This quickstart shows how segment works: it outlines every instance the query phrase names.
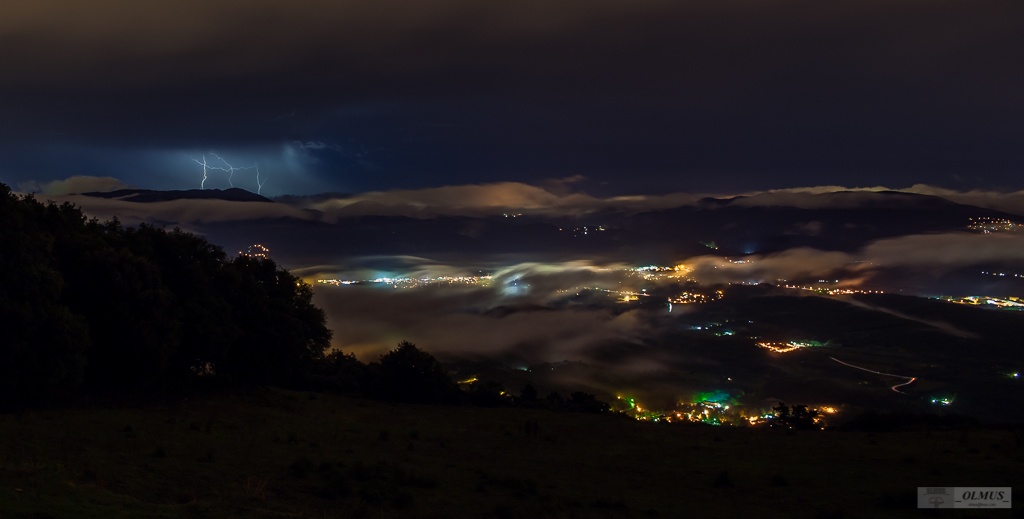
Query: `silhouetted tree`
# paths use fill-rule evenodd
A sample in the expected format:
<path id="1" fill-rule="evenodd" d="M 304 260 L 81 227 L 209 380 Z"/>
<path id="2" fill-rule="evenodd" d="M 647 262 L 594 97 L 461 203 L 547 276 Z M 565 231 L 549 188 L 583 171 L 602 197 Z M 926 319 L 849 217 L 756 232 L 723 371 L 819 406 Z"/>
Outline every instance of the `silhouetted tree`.
<path id="1" fill-rule="evenodd" d="M 791 416 L 791 412 L 789 407 L 783 402 L 779 402 L 778 405 L 773 407 L 772 409 L 774 413 L 774 418 L 784 421 L 788 420 Z"/>
<path id="2" fill-rule="evenodd" d="M 393 350 L 381 356 L 379 363 L 371 363 L 368 367 L 369 380 L 367 390 L 370 395 L 392 401 L 430 403 L 451 403 L 457 401 L 461 392 L 457 385 L 448 375 L 446 371 L 433 356 L 417 348 L 414 344 L 404 341 Z"/>
<path id="3" fill-rule="evenodd" d="M 312 288 L 277 265 L 273 260 L 241 256 L 231 261 L 226 267 L 235 285 L 229 298 L 233 320 L 239 328 L 239 334 L 217 366 L 217 371 L 246 382 L 257 384 L 290 384 L 311 373 L 314 363 L 321 358 L 329 346 L 332 333 L 326 326 L 326 317 L 323 311 L 312 304 Z"/>
<path id="4" fill-rule="evenodd" d="M 0 397 L 8 404 L 19 395 L 40 395 L 76 387 L 84 379 L 86 387 L 123 393 L 148 392 L 186 387 L 204 377 L 231 383 L 296 385 L 305 380 L 331 341 L 324 313 L 312 304 L 312 288 L 271 261 L 244 257 L 230 261 L 219 247 L 209 244 L 204 238 L 177 230 L 169 232 L 146 225 L 127 229 L 116 220 L 104 223 L 88 219 L 73 204 L 40 204 L 32 196 L 18 197 L 0 183 L 0 325 L 4 326 L 0 343 Z"/>
<path id="5" fill-rule="evenodd" d="M 810 429 L 816 427 L 815 420 L 819 413 L 813 410 L 808 410 L 806 405 L 794 405 L 792 408 L 792 416 L 789 420 L 789 422 L 794 428 L 801 429 Z"/>
<path id="6" fill-rule="evenodd" d="M 203 238 L 177 229 L 168 232 L 143 224 L 137 229 L 127 229 L 132 236 L 131 244 L 132 250 L 151 259 L 159 268 L 164 282 L 171 290 L 173 297 L 172 313 L 179 324 L 180 343 L 168 361 L 166 376 L 174 384 L 188 383 L 197 376 L 216 375 L 218 366 L 226 357 L 241 331 L 233 316 L 231 296 L 237 285 L 237 280 L 226 269 L 228 258 L 221 248 L 209 243 Z"/>
<path id="7" fill-rule="evenodd" d="M 115 220 L 104 224 L 89 222 L 62 236 L 58 243 L 57 253 L 66 282 L 64 300 L 69 307 L 88 321 L 92 347 L 89 351 L 86 381 L 90 387 L 109 389 L 152 389 L 161 383 L 170 358 L 181 341 L 180 324 L 173 313 L 173 296 L 168 286 L 163 282 L 160 270 L 149 258 L 134 253 L 129 246 L 133 236 Z"/>
<path id="8" fill-rule="evenodd" d="M 352 393 L 357 392 L 367 383 L 367 367 L 356 359 L 353 354 L 346 354 L 339 350 L 335 350 L 327 355 L 318 363 L 310 380 L 310 387 L 315 390 L 339 393 Z"/>
<path id="9" fill-rule="evenodd" d="M 22 199 L 12 194 L 8 186 L 0 183 L 0 335 L 0 408 L 23 405 L 41 397 L 50 397 L 75 387 L 82 379 L 86 362 L 85 353 L 90 344 L 87 321 L 72 312 L 62 301 L 64 281 L 53 253 L 54 237 L 45 226 L 45 212 L 61 213 L 68 210 L 67 206 L 44 206 L 30 197 Z"/>
<path id="10" fill-rule="evenodd" d="M 799 429 L 808 429 L 816 427 L 815 419 L 818 415 L 818 411 L 808 410 L 807 405 L 795 405 L 791 408 L 787 406 L 782 401 L 777 406 L 773 407 L 774 415 L 770 421 L 770 425 L 782 426 Z"/>

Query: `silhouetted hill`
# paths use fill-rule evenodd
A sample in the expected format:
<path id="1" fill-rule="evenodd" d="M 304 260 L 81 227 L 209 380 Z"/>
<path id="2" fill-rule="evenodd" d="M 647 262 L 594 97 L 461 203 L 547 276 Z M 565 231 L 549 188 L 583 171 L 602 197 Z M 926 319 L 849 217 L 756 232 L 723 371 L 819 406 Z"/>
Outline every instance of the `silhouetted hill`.
<path id="1" fill-rule="evenodd" d="M 90 192 L 81 194 L 88 196 L 144 203 L 169 201 L 187 199 L 212 199 L 232 201 L 261 202 L 273 202 L 269 199 L 240 188 L 230 188 L 225 190 L 216 189 L 190 190 L 172 190 L 166 191 L 138 189 L 125 189 L 108 192 Z"/>
<path id="2" fill-rule="evenodd" d="M 620 223 L 611 227 L 629 231 L 633 243 L 656 243 L 695 244 L 699 242 L 713 242 L 718 248 L 718 254 L 729 256 L 742 254 L 775 252 L 795 247 L 810 247 L 822 250 L 854 251 L 873 240 L 903 235 L 966 230 L 970 218 L 983 216 L 1016 220 L 1015 216 L 993 210 L 955 203 L 938 197 L 903 193 L 887 193 L 840 192 L 804 197 L 797 203 L 805 206 L 782 205 L 785 200 L 780 199 L 777 205 L 751 198 L 737 197 L 726 203 L 716 200 L 701 204 L 639 214 L 621 219 Z"/>
<path id="3" fill-rule="evenodd" d="M 334 263 L 343 257 L 385 255 L 458 255 L 464 259 L 500 254 L 542 254 L 554 259 L 566 256 L 585 257 L 592 260 L 664 264 L 707 253 L 728 256 L 771 253 L 797 247 L 852 252 L 875 240 L 913 234 L 966 231 L 971 218 L 1020 219 L 1012 215 L 989 209 L 955 203 L 939 197 L 907 193 L 850 191 L 818 194 L 794 193 L 769 193 L 729 198 L 706 198 L 693 205 L 638 213 L 613 208 L 580 216 L 528 215 L 513 219 L 500 216 L 442 216 L 426 218 L 392 215 L 360 215 L 329 220 L 272 217 L 195 223 L 190 226 L 230 250 L 242 250 L 253 243 L 268 243 L 275 257 L 290 267 Z M 349 196 L 336 193 L 303 197 L 283 196 L 273 200 L 238 188 L 172 191 L 130 189 L 84 195 L 142 203 L 177 200 L 219 200 L 271 202 L 302 207 L 304 202 Z"/>

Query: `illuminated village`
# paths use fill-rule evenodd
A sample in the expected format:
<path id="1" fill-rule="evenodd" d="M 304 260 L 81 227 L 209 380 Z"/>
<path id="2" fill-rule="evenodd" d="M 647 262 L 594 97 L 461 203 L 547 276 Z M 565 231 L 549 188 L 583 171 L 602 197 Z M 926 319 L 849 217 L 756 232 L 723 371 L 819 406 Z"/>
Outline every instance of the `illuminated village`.
<path id="1" fill-rule="evenodd" d="M 1012 297 L 1002 298 L 982 296 L 966 296 L 962 297 L 948 296 L 938 296 L 934 298 L 953 303 L 976 306 L 988 306 L 1002 309 L 1019 310 L 1024 310 L 1024 300 L 1017 297 Z"/>
<path id="2" fill-rule="evenodd" d="M 393 288 L 402 288 L 406 289 L 439 286 L 474 285 L 489 286 L 492 276 L 440 276 L 432 278 L 388 277 L 383 277 L 361 280 L 323 279 L 315 280 L 320 284 L 337 286 L 354 285 L 370 285 L 389 286 Z"/>
<path id="3" fill-rule="evenodd" d="M 255 244 L 250 246 L 249 246 L 246 252 L 239 251 L 239 256 L 244 256 L 263 259 L 269 259 L 270 249 L 260 244 Z"/>
<path id="4" fill-rule="evenodd" d="M 805 406 L 795 406 L 791 408 L 782 403 L 769 409 L 753 409 L 741 405 L 727 393 L 722 391 L 712 391 L 696 394 L 690 402 L 680 402 L 671 410 L 657 410 L 646 407 L 631 397 L 618 396 L 612 403 L 612 411 L 624 414 L 642 422 L 676 424 L 696 423 L 720 426 L 783 426 L 791 429 L 793 425 L 785 422 L 793 409 L 809 418 L 808 428 L 824 429 L 828 426 L 827 417 L 838 413 L 837 407 L 823 406 L 812 408 Z"/>
<path id="5" fill-rule="evenodd" d="M 1010 220 L 1004 218 L 984 217 L 971 217 L 968 229 L 986 234 L 1003 231 L 1014 231 L 1019 230 L 1021 226 Z"/>

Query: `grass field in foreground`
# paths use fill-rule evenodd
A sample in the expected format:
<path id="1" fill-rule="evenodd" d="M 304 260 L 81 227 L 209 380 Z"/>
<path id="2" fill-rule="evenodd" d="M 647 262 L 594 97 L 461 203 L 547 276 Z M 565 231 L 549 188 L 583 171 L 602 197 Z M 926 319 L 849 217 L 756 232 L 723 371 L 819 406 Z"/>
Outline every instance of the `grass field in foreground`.
<path id="1" fill-rule="evenodd" d="M 1014 486 L 1018 494 L 1024 486 L 1024 451 L 1010 431 L 977 429 L 965 431 L 885 433 L 822 431 L 791 433 L 776 430 L 639 423 L 622 417 L 514 409 L 397 405 L 329 395 L 272 390 L 261 394 L 128 409 L 68 409 L 0 416 L 0 517 L 62 518 L 209 517 L 525 518 L 540 517 L 748 517 L 869 518 L 918 516 L 914 494 L 917 486 Z M 1014 510 L 968 511 L 971 516 L 1022 517 L 1020 502 Z M 537 434 L 527 434 L 526 422 L 536 420 Z"/>

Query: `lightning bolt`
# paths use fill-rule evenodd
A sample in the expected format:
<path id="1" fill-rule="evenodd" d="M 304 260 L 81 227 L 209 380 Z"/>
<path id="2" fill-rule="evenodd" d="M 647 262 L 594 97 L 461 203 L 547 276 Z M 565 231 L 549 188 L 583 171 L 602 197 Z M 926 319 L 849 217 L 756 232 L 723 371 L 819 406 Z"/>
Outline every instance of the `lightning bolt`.
<path id="1" fill-rule="evenodd" d="M 192 160 L 203 167 L 203 178 L 201 182 L 201 189 L 205 189 L 205 182 L 208 178 L 207 170 L 220 170 L 228 173 L 228 179 L 230 187 L 234 187 L 232 180 L 234 171 L 241 170 L 256 169 L 257 173 L 258 194 L 262 186 L 266 182 L 266 178 L 261 184 L 259 177 L 258 163 L 252 166 L 236 167 L 232 165 L 215 153 L 210 154 L 225 165 L 223 166 L 215 166 L 208 163 L 204 154 L 201 161 L 193 157 Z"/>
<path id="2" fill-rule="evenodd" d="M 260 194 L 260 191 L 262 187 L 265 183 L 267 179 L 264 179 L 261 183 L 260 180 L 260 173 L 258 167 L 258 163 L 254 163 L 254 166 L 256 170 L 256 179 L 258 187 L 257 195 L 258 194 Z"/>
<path id="3" fill-rule="evenodd" d="M 202 162 L 201 162 L 193 157 L 193 161 L 203 166 L 203 178 L 201 182 L 201 190 L 204 189 L 205 181 L 208 179 L 207 174 L 208 164 L 207 164 L 205 155 L 204 153 Z"/>
<path id="4" fill-rule="evenodd" d="M 233 188 L 232 178 L 234 170 L 243 170 L 252 169 L 257 166 L 235 167 L 230 164 L 224 159 L 214 153 L 210 153 L 215 157 L 223 163 L 226 167 L 221 167 L 217 166 L 215 167 L 211 166 L 210 169 L 216 169 L 224 171 L 229 173 L 229 185 Z"/>

